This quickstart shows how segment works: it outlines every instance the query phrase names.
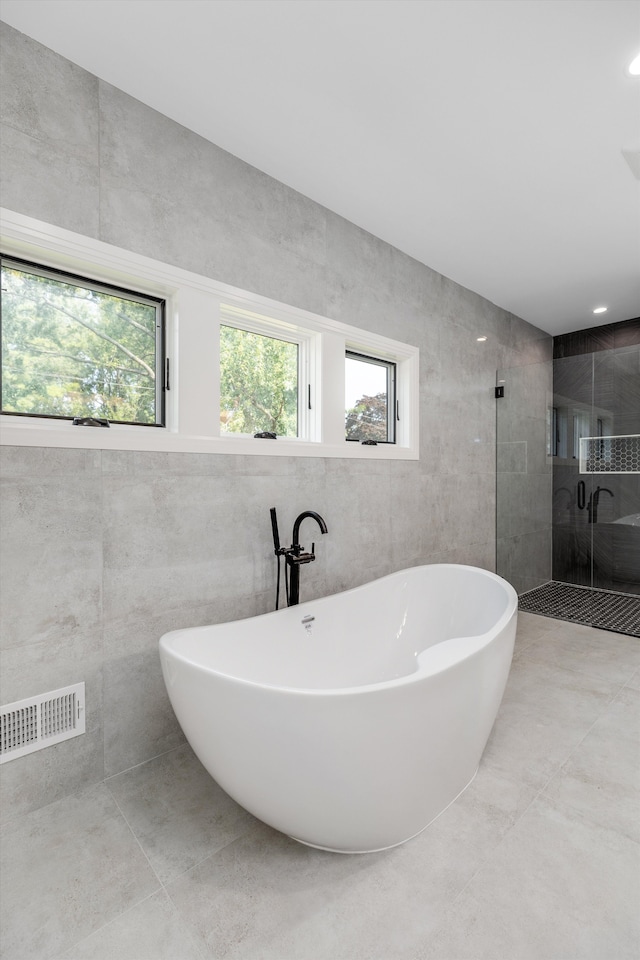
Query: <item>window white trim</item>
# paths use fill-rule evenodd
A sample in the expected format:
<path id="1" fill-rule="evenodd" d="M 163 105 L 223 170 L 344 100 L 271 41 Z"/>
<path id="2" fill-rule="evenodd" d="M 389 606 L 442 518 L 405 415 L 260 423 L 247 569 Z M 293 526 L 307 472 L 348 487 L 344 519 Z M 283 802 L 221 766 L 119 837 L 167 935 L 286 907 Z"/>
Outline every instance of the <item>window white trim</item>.
<path id="1" fill-rule="evenodd" d="M 171 392 L 167 395 L 166 428 L 151 428 L 114 424 L 108 430 L 72 426 L 71 422 L 0 416 L 0 444 L 78 448 L 379 459 L 419 459 L 418 386 L 419 353 L 418 348 L 299 309 L 19 214 L 0 207 L 0 241 L 3 252 L 58 269 L 65 269 L 99 281 L 109 282 L 166 299 L 166 351 L 171 363 Z M 219 328 L 226 307 L 238 315 L 266 317 L 316 346 L 308 351 L 312 402 L 306 439 L 261 440 L 219 433 Z M 344 440 L 344 361 L 346 348 L 392 360 L 397 364 L 397 398 L 401 406 L 396 443 L 366 446 Z"/>

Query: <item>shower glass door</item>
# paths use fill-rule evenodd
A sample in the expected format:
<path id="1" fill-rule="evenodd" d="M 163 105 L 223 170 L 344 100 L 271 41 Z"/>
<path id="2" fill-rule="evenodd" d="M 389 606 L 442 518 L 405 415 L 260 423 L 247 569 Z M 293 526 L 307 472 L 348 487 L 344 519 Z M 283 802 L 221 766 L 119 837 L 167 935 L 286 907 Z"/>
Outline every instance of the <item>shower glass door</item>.
<path id="1" fill-rule="evenodd" d="M 640 345 L 555 359 L 554 364 L 554 393 L 552 419 L 553 485 L 553 580 L 640 596 L 640 358 Z"/>
<path id="2" fill-rule="evenodd" d="M 504 394 L 496 398 L 496 571 L 514 586 L 519 594 L 551 581 L 552 495 L 551 429 L 552 425 L 552 360 L 498 370 L 496 380 L 498 391 Z"/>

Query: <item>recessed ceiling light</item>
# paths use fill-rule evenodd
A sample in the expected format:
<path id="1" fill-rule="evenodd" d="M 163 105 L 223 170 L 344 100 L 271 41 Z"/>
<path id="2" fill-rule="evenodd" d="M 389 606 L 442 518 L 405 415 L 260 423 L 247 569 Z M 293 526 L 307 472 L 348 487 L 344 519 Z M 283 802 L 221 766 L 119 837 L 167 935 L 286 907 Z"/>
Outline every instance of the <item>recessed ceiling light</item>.
<path id="1" fill-rule="evenodd" d="M 629 64 L 626 71 L 629 76 L 635 78 L 640 78 L 640 52 Z"/>
<path id="2" fill-rule="evenodd" d="M 484 342 L 488 340 L 487 336 L 479 336 L 481 337 L 477 337 L 477 342 Z"/>
<path id="3" fill-rule="evenodd" d="M 599 306 L 601 307 L 594 308 L 593 311 L 594 314 L 601 314 L 607 312 L 608 308 L 605 306 Z"/>

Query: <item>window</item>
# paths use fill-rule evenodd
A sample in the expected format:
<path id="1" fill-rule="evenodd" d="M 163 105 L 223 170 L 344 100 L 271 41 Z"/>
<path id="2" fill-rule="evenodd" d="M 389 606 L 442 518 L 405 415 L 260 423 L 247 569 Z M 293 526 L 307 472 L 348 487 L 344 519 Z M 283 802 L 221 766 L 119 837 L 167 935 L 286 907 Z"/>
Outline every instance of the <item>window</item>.
<path id="1" fill-rule="evenodd" d="M 213 279 L 2 209 L 0 213 L 0 240 L 3 253 L 3 307 L 0 442 L 5 444 L 98 449 L 380 459 L 418 459 L 419 351 L 413 346 L 236 288 Z M 79 429 L 71 420 L 97 417 L 109 421 L 110 430 Z M 159 426 L 165 429 L 141 430 L 139 425 Z M 347 424 L 345 410 L 352 411 L 352 423 Z"/>
<path id="2" fill-rule="evenodd" d="M 345 421 L 346 439 L 352 441 L 374 441 L 378 443 L 394 443 L 397 408 L 395 397 L 396 363 L 346 350 L 345 363 Z"/>
<path id="3" fill-rule="evenodd" d="M 13 258 L 2 257 L 2 413 L 66 419 L 90 417 L 121 423 L 158 426 L 164 424 L 163 355 L 164 325 L 163 301 Z"/>
<path id="4" fill-rule="evenodd" d="M 259 314 L 228 302 L 220 305 L 220 435 L 241 435 L 254 437 L 258 434 L 270 434 L 282 439 L 318 440 L 310 412 L 312 399 L 310 371 L 319 351 L 318 338 L 315 332 L 294 322 L 294 318 L 278 317 L 278 310 L 269 315 Z"/>
<path id="5" fill-rule="evenodd" d="M 284 340 L 221 324 L 220 331 L 220 420 L 222 432 L 252 434 L 259 432 L 270 432 L 279 436 L 298 437 L 298 345 Z"/>
<path id="6" fill-rule="evenodd" d="M 254 437 L 256 433 L 268 433 L 284 438 L 311 439 L 308 411 L 311 404 L 309 377 L 310 361 L 315 354 L 316 338 L 314 332 L 301 327 L 290 320 L 257 313 L 229 303 L 220 305 L 220 430 L 222 435 L 237 434 Z"/>

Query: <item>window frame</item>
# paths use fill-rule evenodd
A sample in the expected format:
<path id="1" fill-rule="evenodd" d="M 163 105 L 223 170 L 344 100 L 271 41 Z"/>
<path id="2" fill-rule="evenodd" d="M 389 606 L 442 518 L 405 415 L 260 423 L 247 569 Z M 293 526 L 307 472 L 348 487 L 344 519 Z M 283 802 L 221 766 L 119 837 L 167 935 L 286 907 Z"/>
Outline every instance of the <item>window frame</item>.
<path id="1" fill-rule="evenodd" d="M 4 266 L 15 267 L 18 271 L 47 279 L 63 282 L 73 281 L 67 285 L 110 295 L 125 294 L 120 299 L 143 303 L 153 306 L 155 310 L 155 375 L 154 422 L 110 420 L 109 423 L 142 427 L 161 428 L 165 427 L 165 402 L 167 381 L 165 300 L 160 297 L 144 294 L 132 289 L 105 282 L 55 267 L 47 266 L 6 253 L 0 249 L 0 269 Z M 0 416 L 13 416 L 53 420 L 72 421 L 78 416 L 92 417 L 90 413 L 75 415 L 52 414 L 4 410 L 2 406 L 2 383 L 4 376 L 4 357 L 0 344 Z"/>
<path id="2" fill-rule="evenodd" d="M 219 327 L 226 326 L 262 336 L 295 344 L 298 350 L 297 436 L 293 437 L 277 436 L 281 440 L 295 440 L 312 441 L 316 440 L 315 423 L 310 414 L 312 407 L 312 389 L 311 370 L 316 368 L 316 352 L 318 348 L 318 337 L 311 331 L 303 327 L 269 316 L 237 307 L 229 303 L 222 303 L 220 309 Z M 242 434 L 220 430 L 221 437 L 234 437 L 255 438 L 250 434 Z"/>
<path id="3" fill-rule="evenodd" d="M 386 430 L 387 436 L 385 440 L 376 440 L 375 443 L 383 443 L 396 444 L 396 427 L 399 417 L 399 405 L 396 397 L 397 365 L 395 361 L 354 350 L 347 346 L 345 353 L 345 361 L 350 358 L 356 360 L 369 363 L 375 366 L 380 366 L 386 368 L 386 383 L 387 407 Z M 353 438 L 346 438 L 348 442 L 363 442 Z M 346 419 L 346 402 L 345 404 L 345 421 Z"/>
<path id="4" fill-rule="evenodd" d="M 419 460 L 419 348 L 243 290 L 221 282 L 0 207 L 0 245 L 7 256 L 25 260 L 165 300 L 165 355 L 170 367 L 170 379 L 165 396 L 165 428 L 141 431 L 140 426 L 114 423 L 109 430 L 82 429 L 66 421 L 4 414 L 0 419 L 0 443 L 12 445 L 150 451 L 405 460 Z M 229 305 L 236 311 L 261 316 L 277 327 L 308 338 L 308 389 L 311 399 L 306 436 L 265 441 L 244 435 L 220 434 L 219 326 Z M 396 444 L 365 445 L 345 440 L 344 362 L 346 348 L 394 361 L 397 366 L 396 396 L 400 408 Z"/>

